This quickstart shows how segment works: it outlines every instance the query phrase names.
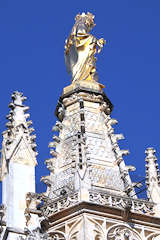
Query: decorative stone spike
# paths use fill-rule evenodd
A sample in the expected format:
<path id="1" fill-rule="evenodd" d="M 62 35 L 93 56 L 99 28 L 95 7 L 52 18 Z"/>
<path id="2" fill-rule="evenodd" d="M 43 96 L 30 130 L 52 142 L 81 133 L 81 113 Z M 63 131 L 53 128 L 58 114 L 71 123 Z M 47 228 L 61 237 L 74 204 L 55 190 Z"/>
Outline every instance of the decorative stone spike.
<path id="1" fill-rule="evenodd" d="M 36 143 L 32 143 L 31 145 L 32 149 L 34 149 L 38 146 L 37 145 Z"/>
<path id="2" fill-rule="evenodd" d="M 36 137 L 35 133 L 34 135 L 31 135 L 30 137 L 32 142 L 35 141 Z"/>
<path id="3" fill-rule="evenodd" d="M 29 110 L 29 106 L 25 106 L 23 109 L 24 111 L 25 112 Z"/>
<path id="4" fill-rule="evenodd" d="M 26 119 L 30 118 L 30 114 L 28 113 L 26 114 L 25 115 L 25 119 Z"/>
<path id="5" fill-rule="evenodd" d="M 36 130 L 32 127 L 30 129 L 29 127 L 29 132 L 30 134 L 34 131 Z"/>
<path id="6" fill-rule="evenodd" d="M 11 121 L 13 117 L 12 114 L 10 114 L 6 116 L 6 119 Z"/>
<path id="7" fill-rule="evenodd" d="M 118 156 L 128 155 L 130 153 L 129 150 L 121 150 L 118 152 Z"/>
<path id="8" fill-rule="evenodd" d="M 28 120 L 30 121 L 27 121 L 27 125 L 28 127 L 33 124 L 32 120 Z"/>
<path id="9" fill-rule="evenodd" d="M 13 124 L 11 122 L 7 122 L 9 123 L 6 123 L 6 127 L 9 128 L 13 127 Z"/>
<path id="10" fill-rule="evenodd" d="M 63 127 L 63 124 L 61 122 L 57 121 L 56 120 L 56 125 L 61 131 Z"/>
<path id="11" fill-rule="evenodd" d="M 118 148 L 118 152 L 119 150 L 118 141 L 121 140 L 125 139 L 124 138 L 123 134 L 114 134 L 114 131 L 112 127 L 112 131 L 111 138 L 112 142 L 115 149 Z"/>
<path id="12" fill-rule="evenodd" d="M 11 102 L 8 106 L 9 108 L 14 109 L 15 107 L 14 103 Z"/>
<path id="13" fill-rule="evenodd" d="M 46 185 L 50 187 L 52 183 L 50 179 L 50 176 L 43 176 L 41 177 L 41 181 L 43 181 Z"/>
<path id="14" fill-rule="evenodd" d="M 123 135 L 124 134 L 114 134 L 114 136 L 116 140 L 116 141 L 125 139 Z"/>
<path id="15" fill-rule="evenodd" d="M 52 129 L 53 132 L 55 132 L 59 131 L 59 128 L 57 126 L 53 126 Z"/>
<path id="16" fill-rule="evenodd" d="M 133 182 L 133 186 L 137 188 L 141 188 L 143 186 L 142 183 L 138 182 Z"/>
<path id="17" fill-rule="evenodd" d="M 48 146 L 50 148 L 55 148 L 56 146 L 55 142 L 50 142 Z"/>
<path id="18" fill-rule="evenodd" d="M 129 171 L 135 171 L 137 169 L 133 166 L 131 165 L 127 165 L 129 166 L 126 166 L 126 169 Z"/>
<path id="19" fill-rule="evenodd" d="M 108 127 L 110 125 L 111 126 L 119 123 L 118 122 L 116 119 L 111 119 L 108 121 L 107 122 Z"/>
<path id="20" fill-rule="evenodd" d="M 58 136 L 54 135 L 53 138 L 53 140 L 57 142 L 58 143 L 60 143 L 61 140 Z"/>
<path id="21" fill-rule="evenodd" d="M 50 153 L 51 155 L 55 157 L 57 157 L 57 152 L 52 149 L 51 148 Z"/>
<path id="22" fill-rule="evenodd" d="M 49 171 L 53 172 L 55 168 L 54 163 L 54 159 L 52 158 L 48 159 L 46 159 L 45 162 L 46 165 L 49 170 Z"/>
<path id="23" fill-rule="evenodd" d="M 63 126 L 64 127 L 62 123 L 58 121 L 55 122 L 57 123 L 53 126 L 52 131 L 58 131 L 62 130 Z"/>

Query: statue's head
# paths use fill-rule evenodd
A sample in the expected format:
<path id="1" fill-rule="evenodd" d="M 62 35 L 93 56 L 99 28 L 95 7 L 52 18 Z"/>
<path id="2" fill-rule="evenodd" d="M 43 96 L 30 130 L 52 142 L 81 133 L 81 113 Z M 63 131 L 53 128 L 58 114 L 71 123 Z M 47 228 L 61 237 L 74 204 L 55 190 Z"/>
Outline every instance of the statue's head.
<path id="1" fill-rule="evenodd" d="M 81 14 L 77 14 L 75 18 L 75 22 L 76 20 L 74 27 L 75 27 L 74 30 L 76 31 L 75 34 L 82 34 L 82 35 L 90 32 L 93 27 L 95 26 L 94 19 L 94 15 L 88 12 L 87 14 L 83 13 Z"/>

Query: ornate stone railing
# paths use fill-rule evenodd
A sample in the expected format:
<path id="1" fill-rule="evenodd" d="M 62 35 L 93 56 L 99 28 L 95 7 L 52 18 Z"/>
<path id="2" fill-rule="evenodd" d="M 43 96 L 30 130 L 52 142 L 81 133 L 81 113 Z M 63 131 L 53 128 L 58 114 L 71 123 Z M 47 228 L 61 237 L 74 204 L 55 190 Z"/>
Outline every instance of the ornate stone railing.
<path id="1" fill-rule="evenodd" d="M 16 239 L 19 240 L 66 240 L 65 234 L 63 232 L 57 231 L 53 231 L 50 233 L 43 232 L 38 226 L 36 229 L 30 230 L 27 228 L 25 228 L 25 235 L 27 236 L 20 236 Z"/>
<path id="2" fill-rule="evenodd" d="M 120 209 L 129 209 L 129 211 L 136 213 L 152 215 L 154 214 L 154 203 L 145 200 L 139 199 L 135 199 L 127 197 L 121 196 L 112 195 L 108 193 L 89 191 L 89 202 L 90 202 L 102 205 Z M 44 203 L 42 207 L 41 208 L 42 214 L 44 217 L 48 217 L 55 213 L 72 206 L 77 204 L 81 202 L 79 201 L 78 196 L 78 192 L 75 192 L 75 193 L 68 195 L 63 196 L 58 198 L 54 200 L 50 200 L 44 201 Z"/>
<path id="3" fill-rule="evenodd" d="M 57 199 L 57 200 L 52 201 L 48 201 L 46 205 L 46 203 L 42 206 L 41 211 L 42 209 L 42 215 L 45 215 L 43 216 L 48 217 L 53 214 L 60 211 L 60 210 L 67 209 L 65 208 L 70 207 L 76 204 L 77 202 L 78 204 L 78 193 L 76 192 L 75 194 L 67 195 Z"/>
<path id="4" fill-rule="evenodd" d="M 143 214 L 147 214 L 151 215 L 154 214 L 154 203 L 147 201 L 139 199 L 135 199 L 127 197 L 113 195 L 104 193 L 90 192 L 89 197 L 89 201 L 92 202 L 106 206 L 113 207 L 121 209 L 130 208 L 130 211 Z"/>

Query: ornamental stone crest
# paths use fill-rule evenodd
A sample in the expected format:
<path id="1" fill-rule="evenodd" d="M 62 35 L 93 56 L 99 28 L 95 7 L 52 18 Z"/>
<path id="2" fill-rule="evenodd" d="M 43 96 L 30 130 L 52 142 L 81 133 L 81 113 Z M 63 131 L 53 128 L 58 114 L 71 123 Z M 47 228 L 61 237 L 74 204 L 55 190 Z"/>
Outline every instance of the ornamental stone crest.
<path id="1" fill-rule="evenodd" d="M 117 227 L 112 227 L 109 231 L 107 235 L 107 240 L 141 240 L 141 239 L 138 235 L 138 234 L 133 231 L 129 228 L 125 226 L 115 226 Z"/>

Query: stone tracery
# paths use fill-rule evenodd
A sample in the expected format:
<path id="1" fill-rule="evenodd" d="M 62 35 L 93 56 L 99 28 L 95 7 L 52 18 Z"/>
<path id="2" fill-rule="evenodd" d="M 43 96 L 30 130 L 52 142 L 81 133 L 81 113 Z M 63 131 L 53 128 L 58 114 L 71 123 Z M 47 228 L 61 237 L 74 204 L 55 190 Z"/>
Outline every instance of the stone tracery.
<path id="1" fill-rule="evenodd" d="M 120 226 L 113 226 L 108 232 L 107 236 L 107 240 L 142 240 L 138 235 L 138 233 L 137 233 L 131 229 L 126 226 L 122 226 L 124 225 Z"/>

